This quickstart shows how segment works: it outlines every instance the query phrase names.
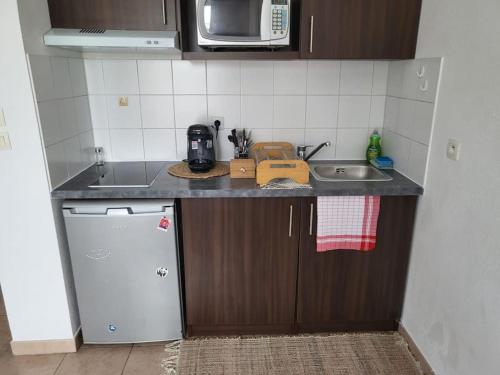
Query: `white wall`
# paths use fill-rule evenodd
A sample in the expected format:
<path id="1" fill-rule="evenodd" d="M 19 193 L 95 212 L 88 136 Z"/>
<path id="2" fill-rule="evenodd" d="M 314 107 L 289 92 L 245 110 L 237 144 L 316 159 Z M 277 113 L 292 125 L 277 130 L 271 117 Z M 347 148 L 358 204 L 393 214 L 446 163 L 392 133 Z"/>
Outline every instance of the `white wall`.
<path id="1" fill-rule="evenodd" d="M 109 160 L 182 160 L 187 156 L 186 129 L 191 124 L 212 122 L 213 117 L 224 117 L 226 125 L 221 137 L 219 159 L 228 160 L 233 156 L 232 146 L 226 138 L 232 128 L 246 128 L 252 130 L 254 141 L 288 141 L 295 144 L 317 144 L 330 140 L 334 146 L 319 153 L 317 158 L 330 159 L 364 159 L 370 131 L 383 126 L 387 84 L 388 62 L 353 61 L 212 61 L 98 60 L 86 59 L 86 70 L 96 145 L 105 147 Z M 126 96 L 129 101 L 128 107 L 118 106 L 120 96 Z"/>
<path id="2" fill-rule="evenodd" d="M 64 339 L 72 338 L 74 332 L 68 300 L 51 203 L 49 182 L 45 167 L 42 143 L 37 118 L 36 109 L 22 37 L 18 9 L 16 0 L 3 0 L 0 4 L 0 35 L 10 36 L 1 40 L 2 56 L 0 60 L 0 107 L 4 110 L 12 145 L 12 151 L 0 152 L 0 173 L 1 177 L 0 192 L 0 278 L 13 340 L 18 341 Z"/>
<path id="3" fill-rule="evenodd" d="M 417 51 L 418 57 L 444 56 L 440 91 L 437 101 L 437 110 L 426 192 L 419 205 L 403 323 L 438 374 L 443 375 L 498 374 L 500 323 L 500 230 L 500 167 L 499 158 L 500 124 L 500 24 L 498 20 L 500 5 L 499 0 L 485 0 L 478 2 L 467 0 L 424 0 Z M 461 160 L 456 162 L 446 159 L 446 146 L 449 137 L 463 141 Z"/>

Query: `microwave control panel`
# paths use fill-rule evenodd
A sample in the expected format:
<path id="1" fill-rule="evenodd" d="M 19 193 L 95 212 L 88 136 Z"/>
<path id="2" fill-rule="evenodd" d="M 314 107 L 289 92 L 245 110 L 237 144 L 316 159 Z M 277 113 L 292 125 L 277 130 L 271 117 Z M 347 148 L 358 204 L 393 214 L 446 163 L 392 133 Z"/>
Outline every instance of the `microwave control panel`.
<path id="1" fill-rule="evenodd" d="M 288 35 L 290 18 L 289 9 L 289 0 L 271 0 L 272 29 L 271 34 L 271 39 L 280 39 L 284 38 Z"/>

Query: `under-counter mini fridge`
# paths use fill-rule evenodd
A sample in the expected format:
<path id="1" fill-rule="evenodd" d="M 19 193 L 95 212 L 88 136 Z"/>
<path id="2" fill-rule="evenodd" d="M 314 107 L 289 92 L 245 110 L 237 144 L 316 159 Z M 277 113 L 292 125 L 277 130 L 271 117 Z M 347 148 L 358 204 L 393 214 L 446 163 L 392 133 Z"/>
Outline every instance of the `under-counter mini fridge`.
<path id="1" fill-rule="evenodd" d="M 157 342 L 182 338 L 181 298 L 178 263 L 178 257 L 174 202 L 167 200 L 105 200 L 64 201 L 63 211 L 68 239 L 84 342 L 92 344 Z"/>

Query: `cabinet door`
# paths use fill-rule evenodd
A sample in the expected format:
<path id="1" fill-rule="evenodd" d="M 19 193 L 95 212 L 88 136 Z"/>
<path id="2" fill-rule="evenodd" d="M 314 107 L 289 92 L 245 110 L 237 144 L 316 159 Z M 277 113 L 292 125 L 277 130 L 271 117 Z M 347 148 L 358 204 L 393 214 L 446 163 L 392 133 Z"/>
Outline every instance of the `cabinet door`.
<path id="1" fill-rule="evenodd" d="M 59 28 L 102 28 L 110 30 L 176 30 L 176 0 L 87 0 L 83 1 L 67 0 L 48 0 L 52 27 Z"/>
<path id="2" fill-rule="evenodd" d="M 421 4 L 421 0 L 309 0 L 303 2 L 301 26 L 301 57 L 311 59 L 407 59 L 414 58 L 417 38 Z"/>
<path id="3" fill-rule="evenodd" d="M 381 208 L 378 225 L 376 249 L 370 252 L 336 250 L 323 253 L 316 253 L 316 199 L 304 199 L 302 208 L 301 237 L 299 256 L 299 271 L 297 313 L 297 323 L 300 331 L 363 330 L 391 330 L 396 328 L 402 309 L 413 228 L 414 216 L 417 197 L 382 197 Z"/>
<path id="4" fill-rule="evenodd" d="M 189 335 L 203 335 L 289 333 L 293 329 L 296 300 L 296 289 L 300 212 L 300 201 L 293 198 L 240 198 L 236 199 L 182 199 L 183 247 L 187 329 Z"/>
<path id="5" fill-rule="evenodd" d="M 176 30 L 176 0 L 121 0 L 121 12 L 120 17 L 122 29 L 133 30 Z"/>
<path id="6" fill-rule="evenodd" d="M 120 0 L 87 0 L 83 1 L 67 0 L 48 0 L 49 9 L 52 27 L 57 28 L 95 28 L 120 29 L 119 11 L 120 7 Z"/>

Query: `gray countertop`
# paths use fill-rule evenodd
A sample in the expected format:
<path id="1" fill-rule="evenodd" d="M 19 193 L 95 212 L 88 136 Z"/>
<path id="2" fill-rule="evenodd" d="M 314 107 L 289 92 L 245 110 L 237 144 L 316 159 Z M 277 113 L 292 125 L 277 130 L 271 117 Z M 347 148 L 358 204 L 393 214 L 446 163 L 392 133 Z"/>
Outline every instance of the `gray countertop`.
<path id="1" fill-rule="evenodd" d="M 165 199 L 180 198 L 214 198 L 237 197 L 297 197 L 320 196 L 367 195 L 423 195 L 422 187 L 395 171 L 384 171 L 393 177 L 393 181 L 377 182 L 318 182 L 311 176 L 312 189 L 274 190 L 260 189 L 254 179 L 232 179 L 228 176 L 221 177 L 204 180 L 191 180 L 174 177 L 168 174 L 168 168 L 177 162 L 150 162 L 142 163 L 147 169 L 160 170 L 157 178 L 150 187 L 134 187 L 92 188 L 88 186 L 94 183 L 101 177 L 112 174 L 114 167 L 135 169 L 139 163 L 108 163 L 102 167 L 91 167 L 52 192 L 52 197 L 56 199 L 136 199 L 161 198 Z M 310 164 L 320 164 L 326 162 L 314 162 Z"/>

